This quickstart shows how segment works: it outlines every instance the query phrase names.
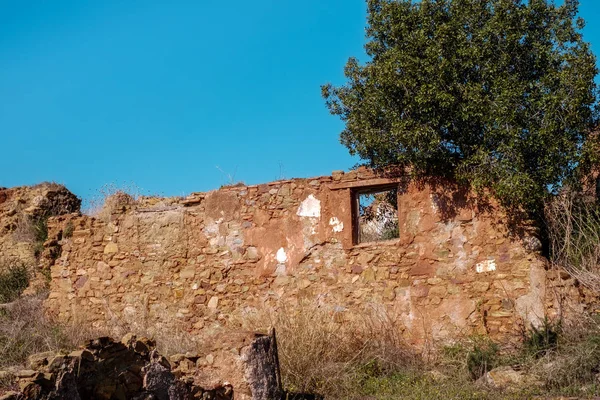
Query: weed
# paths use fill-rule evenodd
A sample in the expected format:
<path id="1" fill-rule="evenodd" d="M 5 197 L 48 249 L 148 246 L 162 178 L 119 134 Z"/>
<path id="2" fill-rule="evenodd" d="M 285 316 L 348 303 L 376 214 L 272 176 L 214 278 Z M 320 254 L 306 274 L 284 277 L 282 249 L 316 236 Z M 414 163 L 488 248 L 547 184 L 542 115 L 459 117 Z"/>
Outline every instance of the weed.
<path id="1" fill-rule="evenodd" d="M 17 264 L 13 265 L 10 265 L 1 269 L 0 276 L 0 303 L 7 303 L 12 301 L 19 297 L 22 292 L 26 289 L 29 283 L 29 272 L 27 267 L 22 264 Z"/>
<path id="2" fill-rule="evenodd" d="M 74 225 L 72 221 L 68 221 L 63 231 L 63 237 L 66 238 L 71 238 L 73 234 L 74 230 Z"/>
<path id="3" fill-rule="evenodd" d="M 560 321 L 554 322 L 550 321 L 546 316 L 539 327 L 532 325 L 523 342 L 523 350 L 529 355 L 531 355 L 536 358 L 546 355 L 548 352 L 557 348 L 559 336 L 561 331 L 561 325 Z"/>
<path id="4" fill-rule="evenodd" d="M 498 351 L 498 347 L 496 344 L 485 338 L 478 338 L 473 345 L 467 356 L 467 368 L 472 379 L 476 380 L 495 367 L 497 361 Z"/>

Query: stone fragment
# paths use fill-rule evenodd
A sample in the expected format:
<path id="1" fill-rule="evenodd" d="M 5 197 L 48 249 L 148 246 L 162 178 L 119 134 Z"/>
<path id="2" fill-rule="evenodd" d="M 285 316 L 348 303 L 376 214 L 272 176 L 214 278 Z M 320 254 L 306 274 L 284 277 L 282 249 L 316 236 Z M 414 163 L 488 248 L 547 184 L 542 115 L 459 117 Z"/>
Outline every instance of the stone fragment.
<path id="1" fill-rule="evenodd" d="M 510 388 L 515 389 L 524 382 L 524 374 L 519 371 L 515 371 L 512 367 L 508 366 L 499 367 L 487 372 L 482 378 L 480 378 L 482 382 L 488 385 L 497 389 L 508 389 Z"/>
<path id="2" fill-rule="evenodd" d="M 174 354 L 169 357 L 169 359 L 171 362 L 176 364 L 179 363 L 185 359 L 185 354 L 183 354 L 177 353 L 179 354 Z"/>
<path id="3" fill-rule="evenodd" d="M 55 354 L 55 352 L 49 351 L 47 352 L 37 353 L 29 356 L 28 359 L 28 365 L 30 369 L 35 370 L 36 370 L 48 364 L 48 358 L 53 358 Z"/>
<path id="4" fill-rule="evenodd" d="M 193 266 L 183 268 L 179 275 L 181 279 L 193 279 L 195 275 L 195 267 Z"/>
<path id="5" fill-rule="evenodd" d="M 358 265 L 353 265 L 351 269 L 351 272 L 354 274 L 361 274 L 363 271 L 364 270 L 362 266 Z"/>
<path id="6" fill-rule="evenodd" d="M 485 292 L 490 288 L 490 284 L 489 282 L 481 281 L 476 281 L 472 283 L 472 288 L 475 292 L 479 292 L 480 293 Z"/>
<path id="7" fill-rule="evenodd" d="M 20 370 L 15 373 L 15 375 L 16 377 L 21 379 L 24 378 L 31 378 L 37 374 L 37 371 L 33 370 Z"/>
<path id="8" fill-rule="evenodd" d="M 368 268 L 364 270 L 361 275 L 366 283 L 374 282 L 376 280 L 376 276 L 375 272 L 372 268 Z"/>
<path id="9" fill-rule="evenodd" d="M 211 309 L 217 309 L 219 301 L 219 297 L 215 296 L 214 296 L 212 297 L 211 297 L 208 303 L 207 307 Z"/>
<path id="10" fill-rule="evenodd" d="M 258 251 L 259 250 L 255 247 L 251 246 L 246 249 L 245 257 L 249 260 L 254 261 L 255 261 L 259 259 L 260 257 Z"/>
<path id="11" fill-rule="evenodd" d="M 111 242 L 107 244 L 104 249 L 104 254 L 108 254 L 117 253 L 119 250 L 118 245 L 115 243 Z"/>

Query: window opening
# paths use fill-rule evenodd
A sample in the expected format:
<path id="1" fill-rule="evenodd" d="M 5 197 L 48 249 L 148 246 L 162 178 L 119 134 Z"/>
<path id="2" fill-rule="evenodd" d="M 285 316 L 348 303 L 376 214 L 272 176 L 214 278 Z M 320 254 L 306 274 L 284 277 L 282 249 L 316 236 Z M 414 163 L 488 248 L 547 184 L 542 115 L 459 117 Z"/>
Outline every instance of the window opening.
<path id="1" fill-rule="evenodd" d="M 377 188 L 369 190 L 363 190 L 355 192 L 355 234 L 356 244 L 361 243 L 383 241 L 399 238 L 398 211 L 398 191 L 397 186 L 385 188 Z"/>

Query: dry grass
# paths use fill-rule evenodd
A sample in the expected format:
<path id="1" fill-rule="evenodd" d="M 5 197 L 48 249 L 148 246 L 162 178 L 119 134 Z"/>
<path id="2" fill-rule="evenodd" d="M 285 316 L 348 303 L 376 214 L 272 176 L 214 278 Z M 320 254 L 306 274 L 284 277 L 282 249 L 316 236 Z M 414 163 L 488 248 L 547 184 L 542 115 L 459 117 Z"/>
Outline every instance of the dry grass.
<path id="1" fill-rule="evenodd" d="M 166 356 L 189 352 L 203 354 L 207 350 L 206 345 L 211 344 L 204 341 L 205 337 L 192 334 L 187 330 L 185 324 L 173 316 L 167 319 L 161 319 L 160 324 L 155 320 L 149 317 L 147 313 L 147 307 L 141 307 L 133 313 L 114 312 L 107 301 L 104 305 L 104 311 L 108 322 L 93 324 L 94 330 L 99 331 L 105 336 L 110 336 L 114 338 L 122 338 L 125 334 L 132 333 L 139 337 L 147 337 L 153 339 L 157 342 L 157 348 L 160 353 Z M 80 326 L 91 326 L 87 315 L 75 313 L 70 328 Z M 140 303 L 145 303 L 145 299 L 140 299 Z"/>
<path id="2" fill-rule="evenodd" d="M 113 318 L 109 326 L 103 326 L 101 329 L 109 336 L 120 338 L 128 333 L 132 333 L 139 337 L 147 337 L 155 340 L 157 349 L 162 355 L 169 356 L 175 354 L 184 354 L 187 352 L 204 354 L 206 350 L 205 345 L 201 338 L 188 332 L 180 321 L 174 320 L 165 322 L 164 320 L 159 327 L 156 323 L 149 322 L 146 318 L 135 316 L 137 317 L 126 320 L 118 318 Z M 78 325 L 77 321 L 74 325 Z"/>
<path id="3" fill-rule="evenodd" d="M 247 329 L 263 331 L 272 326 L 276 328 L 283 383 L 288 391 L 323 394 L 326 398 L 340 398 L 349 397 L 356 393 L 357 385 L 370 377 L 388 374 L 401 370 L 407 371 L 415 366 L 416 358 L 408 349 L 400 335 L 400 326 L 385 313 L 372 309 L 345 320 L 344 314 L 324 306 L 320 307 L 312 304 L 302 304 L 295 307 L 283 306 L 275 313 L 268 309 L 247 311 L 237 322 Z"/>
<path id="4" fill-rule="evenodd" d="M 128 333 L 133 333 L 139 336 L 145 336 L 156 340 L 158 349 L 163 355 L 198 351 L 201 345 L 199 339 L 173 323 L 171 329 L 158 329 L 142 320 L 126 323 L 121 321 L 103 326 L 94 326 L 81 320 L 76 320 L 69 324 L 60 324 L 47 317 L 44 312 L 43 303 L 46 294 L 40 294 L 35 296 L 20 298 L 11 303 L 0 305 L 0 369 L 11 367 L 20 368 L 24 367 L 28 357 L 32 354 L 49 351 L 68 351 L 78 348 L 88 340 L 103 336 L 110 336 L 118 339 Z"/>
<path id="5" fill-rule="evenodd" d="M 550 246 L 551 259 L 553 263 L 565 269 L 582 284 L 594 291 L 600 292 L 600 209 L 596 202 L 580 193 L 565 189 L 561 194 L 557 196 L 547 205 L 545 210 Z"/>
<path id="6" fill-rule="evenodd" d="M 230 322 L 248 329 L 265 330 L 272 326 L 276 327 L 283 381 L 288 391 L 321 393 L 328 399 L 514 399 L 556 395 L 589 396 L 600 393 L 596 377 L 600 369 L 600 326 L 594 318 L 581 316 L 579 324 L 561 328 L 556 346 L 547 346 L 547 351 L 541 353 L 537 345 L 533 351 L 525 346 L 522 354 L 500 356 L 494 352 L 487 361 L 495 366 L 511 365 L 528 373 L 540 382 L 540 386 L 531 385 L 506 392 L 484 387 L 474 381 L 470 364 L 474 357 L 480 361 L 479 353 L 490 345 L 484 338 L 477 338 L 445 349 L 434 363 L 420 362 L 415 354 L 410 352 L 400 336 L 401 326 L 379 309 L 366 309 L 361 313 L 354 313 L 352 319 L 342 318 L 346 312 L 339 312 L 332 308 L 305 303 L 295 307 L 283 306 L 275 313 L 268 309 L 252 309 Z M 173 320 L 172 329 L 157 329 L 142 312 L 125 321 L 115 317 L 109 325 L 93 328 L 79 319 L 67 326 L 56 324 L 44 315 L 42 303 L 43 296 L 21 298 L 14 302 L 0 307 L 0 370 L 12 366 L 21 368 L 31 354 L 47 351 L 67 351 L 78 347 L 87 340 L 99 336 L 120 337 L 128 332 L 156 339 L 162 354 L 169 355 L 188 351 L 202 353 L 202 343 L 199 337 L 190 334 Z M 0 382 L 0 389 L 10 381 Z M 435 374 L 430 373 L 431 368 L 439 372 Z"/>
<path id="7" fill-rule="evenodd" d="M 42 302 L 44 295 L 21 298 L 11 303 L 3 305 L 0 309 L 0 367 L 16 366 L 23 365 L 29 355 L 41 352 L 50 351 L 69 350 L 75 348 L 86 339 L 93 337 L 96 332 L 85 332 L 80 328 L 71 330 L 63 328 L 50 320 L 44 315 Z"/>
<path id="8" fill-rule="evenodd" d="M 530 373 L 543 383 L 548 390 L 557 390 L 566 394 L 572 393 L 576 390 L 590 392 L 597 395 L 600 391 L 598 378 L 600 371 L 600 325 L 597 318 L 583 314 L 568 326 L 562 328 L 557 340 L 555 348 L 533 361 L 528 366 Z"/>
<path id="9" fill-rule="evenodd" d="M 109 222 L 112 213 L 136 202 L 142 194 L 143 190 L 133 183 L 127 184 L 118 184 L 113 183 L 102 186 L 94 196 L 86 202 L 82 213 Z"/>

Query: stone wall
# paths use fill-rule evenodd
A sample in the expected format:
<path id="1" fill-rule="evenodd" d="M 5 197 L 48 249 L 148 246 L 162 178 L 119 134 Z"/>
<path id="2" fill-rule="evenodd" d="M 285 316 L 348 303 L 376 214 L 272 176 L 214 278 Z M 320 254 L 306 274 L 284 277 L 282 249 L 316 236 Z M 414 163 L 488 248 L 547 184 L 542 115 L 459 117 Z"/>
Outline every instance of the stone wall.
<path id="1" fill-rule="evenodd" d="M 46 260 L 52 278 L 47 310 L 61 320 L 101 325 L 140 319 L 165 327 L 177 322 L 196 334 L 227 324 L 230 316 L 255 308 L 277 308 L 284 304 L 305 301 L 325 305 L 342 321 L 360 312 L 383 312 L 402 322 L 406 339 L 415 344 L 435 343 L 474 333 L 486 333 L 496 340 L 516 339 L 524 326 L 560 312 L 555 290 L 549 290 L 549 282 L 558 282 L 559 287 L 569 287 L 571 298 L 581 295 L 559 276 L 550 279 L 534 237 L 517 237 L 510 234 L 504 216 L 493 203 L 485 202 L 452 183 L 438 180 L 416 183 L 404 178 L 400 173 L 377 174 L 364 168 L 349 173 L 335 172 L 329 177 L 287 180 L 252 186 L 236 185 L 205 193 L 195 193 L 185 198 L 143 198 L 136 201 L 112 201 L 99 219 L 73 214 L 50 219 L 47 254 L 61 254 L 60 258 Z M 398 184 L 399 239 L 383 242 L 354 244 L 353 192 L 363 188 Z M 70 236 L 64 234 L 67 225 L 75 228 Z"/>
<path id="2" fill-rule="evenodd" d="M 33 267 L 37 265 L 36 252 L 36 224 L 45 222 L 46 217 L 79 211 L 81 201 L 73 194 L 67 190 L 64 186 L 52 183 L 43 183 L 38 185 L 10 188 L 0 188 L 0 271 L 7 266 L 20 263 Z"/>

